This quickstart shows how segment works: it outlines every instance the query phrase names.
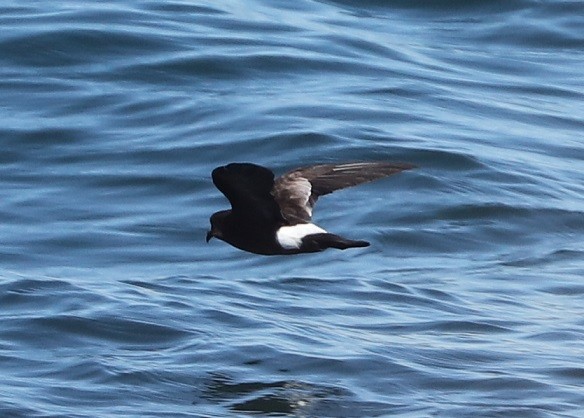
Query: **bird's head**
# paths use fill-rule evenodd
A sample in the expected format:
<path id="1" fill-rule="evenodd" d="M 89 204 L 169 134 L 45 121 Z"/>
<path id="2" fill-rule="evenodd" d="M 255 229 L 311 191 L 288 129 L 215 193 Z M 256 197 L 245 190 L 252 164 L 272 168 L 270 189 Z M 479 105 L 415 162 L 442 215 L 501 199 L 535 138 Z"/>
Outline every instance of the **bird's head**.
<path id="1" fill-rule="evenodd" d="M 208 242 L 214 237 L 219 239 L 223 239 L 223 232 L 225 231 L 226 221 L 227 217 L 231 214 L 231 210 L 223 210 L 225 211 L 220 211 L 213 214 L 210 218 L 211 229 L 207 233 L 206 238 L 206 242 Z"/>

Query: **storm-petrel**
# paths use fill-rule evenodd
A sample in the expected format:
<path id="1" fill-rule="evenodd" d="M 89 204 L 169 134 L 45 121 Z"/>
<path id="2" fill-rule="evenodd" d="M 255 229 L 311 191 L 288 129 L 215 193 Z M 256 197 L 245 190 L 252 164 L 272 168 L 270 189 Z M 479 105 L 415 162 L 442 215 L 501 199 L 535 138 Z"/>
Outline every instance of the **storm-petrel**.
<path id="1" fill-rule="evenodd" d="M 337 190 L 380 179 L 416 167 L 412 164 L 404 163 L 372 162 L 353 162 L 340 164 L 322 164 L 299 168 L 291 171 L 274 180 L 273 172 L 264 167 L 249 163 L 233 163 L 213 169 L 212 178 L 215 185 L 230 201 L 232 209 L 216 212 L 210 217 L 211 228 L 206 237 L 207 243 L 214 236 L 242 250 L 263 255 L 294 254 L 316 252 L 331 248 L 343 249 L 369 246 L 369 242 L 361 240 L 351 240 L 329 233 L 311 222 L 313 207 L 319 197 L 333 192 Z"/>

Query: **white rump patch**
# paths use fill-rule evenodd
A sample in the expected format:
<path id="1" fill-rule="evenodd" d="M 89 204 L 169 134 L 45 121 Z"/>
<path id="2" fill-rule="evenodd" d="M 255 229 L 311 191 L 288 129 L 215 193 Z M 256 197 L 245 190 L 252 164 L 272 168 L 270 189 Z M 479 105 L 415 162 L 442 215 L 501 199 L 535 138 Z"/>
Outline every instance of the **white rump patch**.
<path id="1" fill-rule="evenodd" d="M 276 235 L 278 243 L 285 249 L 296 249 L 300 248 L 303 238 L 308 235 L 327 232 L 325 230 L 312 223 L 306 223 L 304 224 L 299 224 L 292 226 L 283 226 L 277 230 Z"/>

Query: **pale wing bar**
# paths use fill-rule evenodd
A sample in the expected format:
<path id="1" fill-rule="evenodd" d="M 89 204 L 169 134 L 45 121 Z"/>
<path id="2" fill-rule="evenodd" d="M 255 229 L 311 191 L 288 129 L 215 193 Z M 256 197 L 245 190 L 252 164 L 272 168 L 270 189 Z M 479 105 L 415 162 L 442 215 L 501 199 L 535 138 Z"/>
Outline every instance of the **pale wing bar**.
<path id="1" fill-rule="evenodd" d="M 369 162 L 358 162 L 343 164 L 325 164 L 297 169 L 286 174 L 276 179 L 272 193 L 281 210 L 283 217 L 292 224 L 311 221 L 312 210 L 319 196 L 325 195 L 341 189 L 377 180 L 415 167 L 413 164 L 404 163 Z"/>

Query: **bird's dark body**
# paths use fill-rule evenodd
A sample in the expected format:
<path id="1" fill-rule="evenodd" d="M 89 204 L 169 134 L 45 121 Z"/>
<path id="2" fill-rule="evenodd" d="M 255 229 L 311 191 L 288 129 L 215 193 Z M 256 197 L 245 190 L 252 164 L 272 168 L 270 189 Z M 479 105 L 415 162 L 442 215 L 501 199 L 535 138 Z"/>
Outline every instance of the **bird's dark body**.
<path id="1" fill-rule="evenodd" d="M 213 221 L 222 228 L 220 235 L 216 235 L 216 237 L 239 249 L 250 252 L 263 255 L 275 255 L 279 253 L 275 230 L 263 228 L 257 221 L 251 220 L 245 218 L 241 219 L 234 215 L 231 210 L 218 212 L 212 216 L 220 215 Z"/>
<path id="2" fill-rule="evenodd" d="M 269 169 L 250 163 L 232 163 L 215 169 L 212 173 L 212 178 L 215 185 L 230 201 L 233 209 L 217 212 L 211 216 L 211 229 L 207 235 L 207 242 L 211 237 L 216 237 L 242 250 L 263 255 L 295 254 L 317 252 L 330 248 L 344 249 L 369 246 L 368 241 L 352 240 L 327 232 L 311 223 L 312 209 L 319 196 L 327 194 L 339 189 L 379 179 L 415 167 L 408 163 L 368 163 L 324 164 L 294 170 L 274 180 L 274 175 Z"/>

